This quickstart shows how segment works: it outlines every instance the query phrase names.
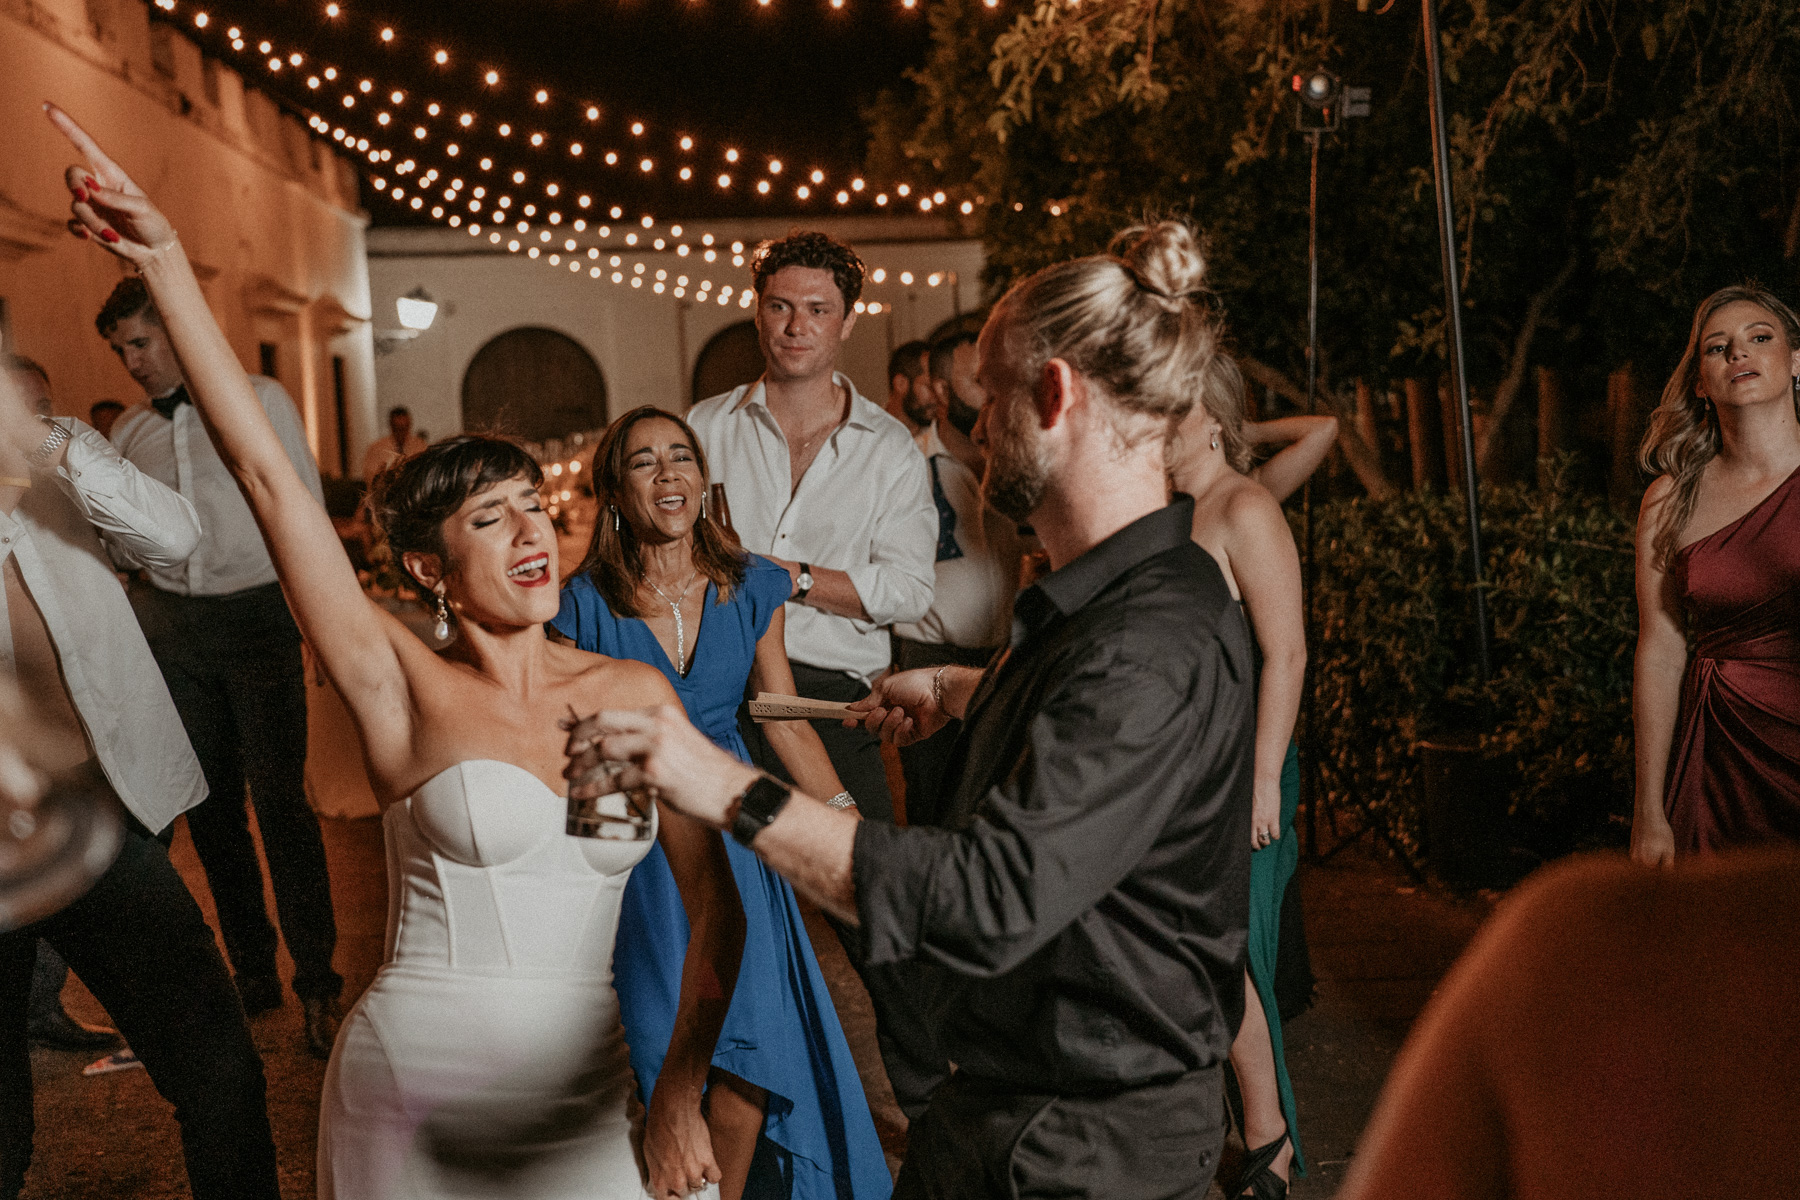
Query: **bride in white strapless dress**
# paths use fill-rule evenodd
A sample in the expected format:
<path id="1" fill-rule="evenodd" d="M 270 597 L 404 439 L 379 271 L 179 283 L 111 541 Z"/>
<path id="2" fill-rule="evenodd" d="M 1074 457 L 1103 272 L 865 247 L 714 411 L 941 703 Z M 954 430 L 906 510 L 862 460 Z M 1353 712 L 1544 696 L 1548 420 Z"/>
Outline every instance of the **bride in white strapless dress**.
<path id="1" fill-rule="evenodd" d="M 563 830 L 566 802 L 532 774 L 508 763 L 476 759 L 445 769 L 386 811 L 384 821 L 390 885 L 385 963 L 342 1027 L 325 1081 L 319 1150 L 320 1196 L 352 1200 L 374 1197 L 644 1197 L 628 1106 L 635 1096 L 610 973 L 623 885 L 651 842 L 568 837 Z"/>
<path id="2" fill-rule="evenodd" d="M 341 1030 L 328 1070 L 320 1127 L 319 1195 L 337 1200 L 574 1200 L 661 1200 L 704 1192 L 720 1175 L 699 1103 L 742 953 L 744 917 L 719 835 L 679 814 L 663 812 L 653 828 L 675 874 L 691 926 L 676 1032 L 648 1113 L 637 1122 L 628 1107 L 634 1092 L 610 970 L 622 889 L 651 843 L 568 837 L 559 780 L 567 763 L 561 717 L 611 708 L 679 704 L 658 670 L 547 642 L 543 626 L 559 612 L 556 538 L 537 494 L 543 472 L 518 444 L 487 437 L 446 438 L 372 480 L 371 504 L 396 559 L 459 637 L 439 656 L 366 596 L 324 509 L 307 489 L 207 305 L 175 231 L 124 172 L 60 109 L 49 114 L 87 160 L 65 174 L 85 236 L 138 268 L 213 442 L 251 505 L 297 623 L 356 720 L 372 785 L 384 805 L 391 898 L 386 963 Z"/>

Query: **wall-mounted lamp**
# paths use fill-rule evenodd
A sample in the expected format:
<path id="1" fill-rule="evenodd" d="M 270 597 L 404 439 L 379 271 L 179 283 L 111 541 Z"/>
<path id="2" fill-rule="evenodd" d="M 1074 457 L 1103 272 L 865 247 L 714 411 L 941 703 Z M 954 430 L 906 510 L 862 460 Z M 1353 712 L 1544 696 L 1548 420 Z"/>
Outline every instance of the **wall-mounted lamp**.
<path id="1" fill-rule="evenodd" d="M 396 300 L 396 309 L 399 322 L 406 329 L 421 332 L 431 328 L 440 307 L 420 285 Z"/>

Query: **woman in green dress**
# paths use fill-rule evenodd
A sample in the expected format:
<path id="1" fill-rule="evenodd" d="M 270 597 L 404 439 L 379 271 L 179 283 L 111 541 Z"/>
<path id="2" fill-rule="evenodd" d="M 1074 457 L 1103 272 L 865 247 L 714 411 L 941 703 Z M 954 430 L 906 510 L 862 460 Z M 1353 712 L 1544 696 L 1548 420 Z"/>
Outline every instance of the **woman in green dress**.
<path id="1" fill-rule="evenodd" d="M 1248 982 L 1245 1017 L 1230 1056 L 1243 1101 L 1246 1162 L 1228 1196 L 1278 1200 L 1286 1195 L 1290 1171 L 1304 1172 L 1273 987 L 1282 896 L 1298 861 L 1293 822 L 1298 790 L 1297 754 L 1292 739 L 1302 691 L 1305 657 L 1300 563 L 1295 544 L 1276 497 L 1248 474 L 1250 454 L 1242 417 L 1244 386 L 1236 365 L 1222 353 L 1212 361 L 1201 401 L 1183 423 L 1173 471 L 1175 488 L 1194 498 L 1193 538 L 1213 555 L 1251 624 L 1259 665 L 1252 826 L 1252 855 Z"/>

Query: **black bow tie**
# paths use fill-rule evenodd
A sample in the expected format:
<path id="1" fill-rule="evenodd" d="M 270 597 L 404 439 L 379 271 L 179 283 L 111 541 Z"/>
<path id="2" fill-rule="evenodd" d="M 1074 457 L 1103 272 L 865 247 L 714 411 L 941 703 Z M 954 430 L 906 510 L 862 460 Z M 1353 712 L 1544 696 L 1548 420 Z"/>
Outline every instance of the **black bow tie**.
<path id="1" fill-rule="evenodd" d="M 183 404 L 191 403 L 191 399 L 185 385 L 180 385 L 167 395 L 150 401 L 153 408 L 165 418 L 172 420 L 177 407 Z"/>

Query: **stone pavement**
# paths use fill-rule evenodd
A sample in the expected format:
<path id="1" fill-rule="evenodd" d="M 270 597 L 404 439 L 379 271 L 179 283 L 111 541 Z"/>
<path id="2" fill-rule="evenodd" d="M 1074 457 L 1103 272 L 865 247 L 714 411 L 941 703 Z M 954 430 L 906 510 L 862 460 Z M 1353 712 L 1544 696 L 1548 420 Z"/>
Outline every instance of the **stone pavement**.
<path id="1" fill-rule="evenodd" d="M 1312 1175 L 1295 1181 L 1294 1200 L 1329 1196 L 1335 1191 L 1386 1071 L 1413 1018 L 1492 906 L 1485 900 L 1462 901 L 1416 886 L 1392 864 L 1354 847 L 1326 865 L 1301 868 L 1314 968 L 1321 981 L 1316 1006 L 1287 1027 L 1288 1053 Z M 85 1200 L 97 1196 L 169 1200 L 187 1195 L 177 1132 L 170 1111 L 140 1069 L 87 1079 L 78 1072 L 88 1056 L 37 1050 L 33 1054 L 38 1120 L 37 1152 L 24 1200 Z M 252 1022 L 265 1058 L 284 1198 L 308 1200 L 314 1195 L 314 1148 L 324 1064 L 304 1054 L 298 1007 L 290 995 L 285 1006 Z M 338 965 L 347 977 L 347 1001 L 365 989 L 381 959 L 385 920 L 385 873 L 378 820 L 324 821 L 340 935 Z M 875 1049 L 872 1011 L 843 953 L 821 921 L 812 923 L 813 939 L 861 1071 L 891 1163 L 904 1152 L 904 1122 L 894 1106 Z M 213 909 L 185 833 L 175 842 L 175 860 L 212 920 Z M 65 998 L 72 1013 L 99 1023 L 105 1014 L 73 979 Z"/>

